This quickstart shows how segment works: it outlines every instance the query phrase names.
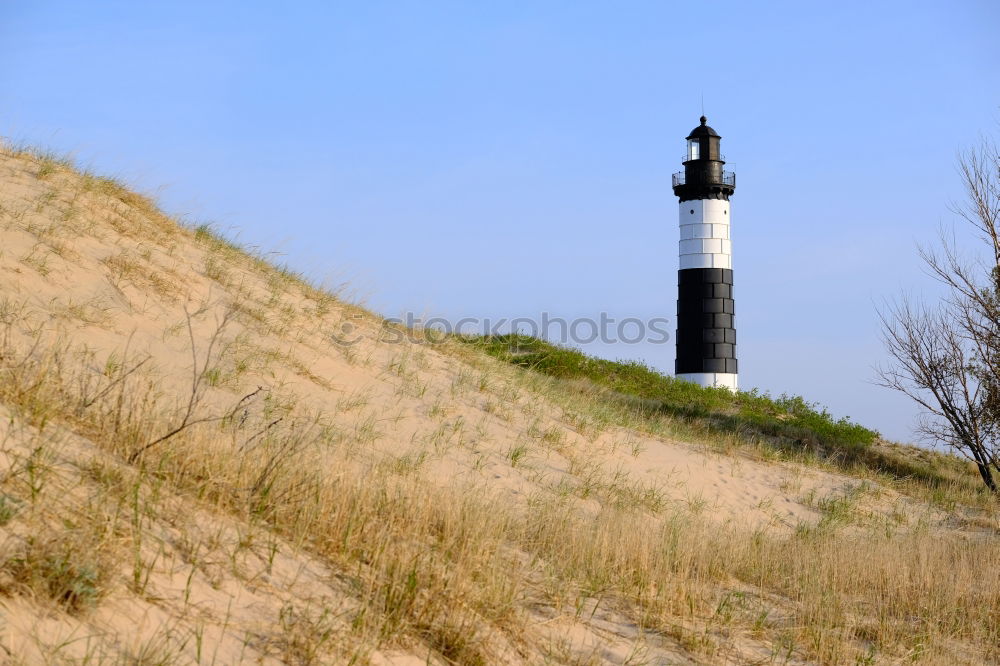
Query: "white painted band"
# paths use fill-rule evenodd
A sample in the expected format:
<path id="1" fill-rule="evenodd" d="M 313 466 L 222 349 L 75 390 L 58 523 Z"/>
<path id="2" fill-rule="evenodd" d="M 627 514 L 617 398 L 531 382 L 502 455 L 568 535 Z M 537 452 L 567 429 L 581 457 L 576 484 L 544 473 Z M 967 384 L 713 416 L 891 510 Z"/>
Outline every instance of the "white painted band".
<path id="1" fill-rule="evenodd" d="M 680 255 L 695 254 L 731 254 L 731 241 L 724 238 L 693 238 L 679 241 L 679 245 Z"/>
<path id="2" fill-rule="evenodd" d="M 723 254 L 692 254 L 679 256 L 679 269 L 710 268 L 717 268 L 732 269 L 732 258 L 730 254 Z"/>
<path id="3" fill-rule="evenodd" d="M 724 200 L 707 199 L 679 202 L 680 239 L 679 244 L 679 269 L 708 268 L 732 268 L 732 249 L 730 237 L 730 209 L 729 202 Z"/>
<path id="4" fill-rule="evenodd" d="M 680 236 L 681 240 L 700 238 L 716 238 L 729 239 L 729 224 L 681 224 L 680 226 Z"/>
<path id="5" fill-rule="evenodd" d="M 737 374 L 729 373 L 686 373 L 675 375 L 679 379 L 695 383 L 703 387 L 720 387 L 729 389 L 733 391 L 738 390 Z"/>

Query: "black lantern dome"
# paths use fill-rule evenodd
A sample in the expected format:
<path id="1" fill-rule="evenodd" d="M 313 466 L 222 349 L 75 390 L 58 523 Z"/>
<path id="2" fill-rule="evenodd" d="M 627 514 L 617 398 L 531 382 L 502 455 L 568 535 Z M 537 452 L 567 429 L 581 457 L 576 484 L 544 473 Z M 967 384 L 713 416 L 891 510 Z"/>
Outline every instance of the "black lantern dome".
<path id="1" fill-rule="evenodd" d="M 675 194 L 682 201 L 702 199 L 728 199 L 735 189 L 735 176 L 733 172 L 723 170 L 724 158 L 721 152 L 721 136 L 711 127 L 707 125 L 707 117 L 701 116 L 699 126 L 695 127 L 687 137 L 687 151 L 683 160 L 684 171 L 673 175 L 673 189 Z"/>
<path id="2" fill-rule="evenodd" d="M 712 128 L 706 124 L 707 120 L 706 116 L 700 116 L 700 125 L 691 131 L 691 132 L 687 139 L 698 138 L 705 136 L 714 137 L 719 137 L 718 133 Z"/>

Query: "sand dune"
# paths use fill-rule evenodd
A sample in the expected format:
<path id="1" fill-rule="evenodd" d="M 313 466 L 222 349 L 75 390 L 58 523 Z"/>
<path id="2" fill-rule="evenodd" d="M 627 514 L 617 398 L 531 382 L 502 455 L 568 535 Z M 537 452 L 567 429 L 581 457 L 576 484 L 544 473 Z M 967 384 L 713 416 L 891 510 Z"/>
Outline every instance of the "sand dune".
<path id="1" fill-rule="evenodd" d="M 7 494 L 19 509 L 1 530 L 7 560 L 28 548 L 64 548 L 102 570 L 90 601 L 45 598 L 45 585 L 5 574 L 0 641 L 12 659 L 30 662 L 70 660 L 201 663 L 494 663 L 682 663 L 834 661 L 868 645 L 863 637 L 837 639 L 844 648 L 807 647 L 794 618 L 802 601 L 763 592 L 744 581 L 703 579 L 648 612 L 637 597 L 551 572 L 554 549 L 531 551 L 529 536 L 484 555 L 484 572 L 442 585 L 442 591 L 473 584 L 501 589 L 505 568 L 518 572 L 506 611 L 493 590 L 469 602 L 476 624 L 440 631 L 453 617 L 426 599 L 408 602 L 405 617 L 383 598 L 377 617 L 369 590 L 387 572 L 374 564 L 382 550 L 400 547 L 397 537 L 368 553 L 327 543 L 333 530 L 319 518 L 294 514 L 306 526 L 286 529 L 297 486 L 266 512 L 247 498 L 278 476 L 266 466 L 297 467 L 318 489 L 339 483 L 347 496 L 397 515 L 392 502 L 415 502 L 412 515 L 428 522 L 453 520 L 432 505 L 451 499 L 458 515 L 469 496 L 524 534 L 541 505 L 600 522 L 614 509 L 651 532 L 680 520 L 696 535 L 735 530 L 779 540 L 823 521 L 836 498 L 852 497 L 854 511 L 904 531 L 907 525 L 945 525 L 947 512 L 875 481 L 604 422 L 541 380 L 455 344 L 397 335 L 378 317 L 235 248 L 205 229 L 184 228 L 117 184 L 9 149 L 0 155 L 0 284 L 8 359 L 41 359 L 54 398 L 33 412 L 21 384 L 1 403 Z M 127 385 L 118 402 L 151 414 L 133 440 L 107 436 L 112 395 Z M 719 625 L 719 603 L 736 593 L 742 602 L 752 596 L 772 624 L 744 618 Z M 179 424 L 191 403 L 190 427 L 139 454 L 122 442 L 153 442 Z M 930 656 L 974 660 L 984 655 L 972 638 L 969 647 L 936 648 Z M 36 493 L 23 470 L 40 454 L 46 480 Z M 240 485 L 241 461 L 248 460 L 259 483 Z M 357 343 L 339 345 L 333 335 L 349 324 Z M 57 543 L 33 543 L 28 534 L 49 530 Z M 799 636 L 785 652 L 775 646 L 783 634 Z M 92 405 L 104 405 L 101 420 L 88 414 Z M 420 612 L 434 617 L 435 627 L 421 625 Z"/>

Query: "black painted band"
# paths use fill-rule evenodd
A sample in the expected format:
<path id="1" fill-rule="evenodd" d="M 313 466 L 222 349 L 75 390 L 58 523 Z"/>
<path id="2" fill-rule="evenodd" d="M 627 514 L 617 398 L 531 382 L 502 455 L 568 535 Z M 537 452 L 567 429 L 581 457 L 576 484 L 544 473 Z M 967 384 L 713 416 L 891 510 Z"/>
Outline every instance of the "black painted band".
<path id="1" fill-rule="evenodd" d="M 734 324 L 733 271 L 729 269 L 683 269 L 678 271 L 678 288 L 675 373 L 679 374 L 692 373 L 737 373 L 736 344 L 736 333 Z"/>

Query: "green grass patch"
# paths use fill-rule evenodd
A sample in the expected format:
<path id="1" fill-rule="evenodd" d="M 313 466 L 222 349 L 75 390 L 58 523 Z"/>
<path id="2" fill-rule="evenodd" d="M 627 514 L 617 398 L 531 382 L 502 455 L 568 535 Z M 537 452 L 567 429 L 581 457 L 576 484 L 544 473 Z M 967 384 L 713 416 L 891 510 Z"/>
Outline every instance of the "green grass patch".
<path id="1" fill-rule="evenodd" d="M 584 380 L 612 392 L 611 398 L 630 401 L 648 413 L 666 415 L 706 425 L 712 429 L 764 438 L 783 447 L 806 448 L 823 455 L 837 454 L 844 459 L 855 460 L 879 438 L 878 433 L 846 418 L 835 418 L 825 409 L 798 396 L 773 397 L 757 390 L 733 392 L 723 388 L 707 388 L 665 375 L 639 361 L 614 361 L 591 357 L 576 349 L 559 346 L 526 335 L 509 334 L 496 336 L 459 336 L 462 342 L 480 349 L 493 357 L 538 373 L 564 380 Z"/>

